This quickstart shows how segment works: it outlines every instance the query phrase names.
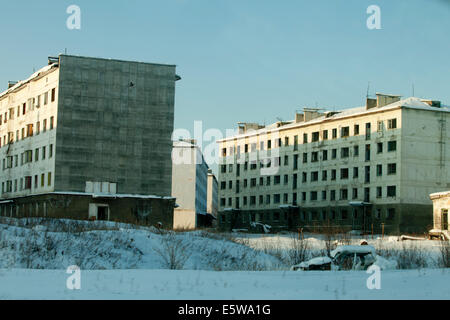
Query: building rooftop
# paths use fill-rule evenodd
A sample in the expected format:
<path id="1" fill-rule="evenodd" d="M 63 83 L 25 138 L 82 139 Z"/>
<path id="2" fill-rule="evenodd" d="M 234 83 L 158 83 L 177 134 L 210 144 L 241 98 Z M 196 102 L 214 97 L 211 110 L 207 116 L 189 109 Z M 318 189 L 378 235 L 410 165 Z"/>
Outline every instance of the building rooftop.
<path id="1" fill-rule="evenodd" d="M 438 104 L 440 106 L 431 106 L 431 102 L 439 102 L 415 97 L 410 97 L 408 98 L 391 103 L 384 106 L 368 108 L 367 106 L 345 109 L 338 111 L 329 111 L 322 113 L 316 113 L 315 117 L 304 122 L 304 117 L 301 117 L 301 121 L 291 120 L 293 121 L 279 122 L 267 125 L 259 129 L 253 130 L 250 132 L 244 132 L 240 131 L 237 135 L 227 137 L 216 142 L 226 141 L 232 139 L 278 131 L 288 129 L 307 126 L 326 121 L 331 121 L 351 117 L 391 110 L 402 107 L 404 108 L 431 111 L 450 112 L 450 107 Z M 395 95 L 386 95 L 384 96 L 396 97 L 400 97 Z"/>

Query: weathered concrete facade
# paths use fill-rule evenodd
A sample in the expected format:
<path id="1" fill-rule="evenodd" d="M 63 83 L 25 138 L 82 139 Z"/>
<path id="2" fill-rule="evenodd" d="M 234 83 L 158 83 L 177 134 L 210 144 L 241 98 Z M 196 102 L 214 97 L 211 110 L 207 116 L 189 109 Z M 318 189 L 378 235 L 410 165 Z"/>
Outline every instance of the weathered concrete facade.
<path id="1" fill-rule="evenodd" d="M 430 198 L 433 202 L 433 229 L 429 231 L 430 236 L 435 237 L 443 237 L 450 241 L 450 220 L 449 216 L 450 206 L 450 190 L 445 192 L 439 192 L 430 194 Z"/>
<path id="2" fill-rule="evenodd" d="M 174 118 L 175 66 L 68 56 L 60 55 L 59 99 L 55 157 L 55 190 L 78 191 L 84 190 L 86 181 L 108 181 L 118 183 L 118 193 L 149 194 L 167 196 L 171 194 L 171 136 Z"/>
<path id="3" fill-rule="evenodd" d="M 159 198 L 164 204 L 170 203 L 163 198 L 171 195 L 171 136 L 173 129 L 175 82 L 179 78 L 175 73 L 176 66 L 65 55 L 61 55 L 57 58 L 49 58 L 49 66 L 40 70 L 25 81 L 20 82 L 0 95 L 0 106 L 4 124 L 0 126 L 0 136 L 4 141 L 0 150 L 4 164 L 0 179 L 3 185 L 1 199 L 15 199 L 20 197 L 39 202 L 39 198 L 33 196 L 58 192 L 87 192 L 88 182 L 114 186 L 114 190 L 96 190 L 101 193 L 129 195 L 152 195 Z M 121 207 L 120 201 L 115 201 L 116 206 Z"/>
<path id="4" fill-rule="evenodd" d="M 20 218 L 27 217 L 40 217 L 74 219 L 88 219 L 117 221 L 136 224 L 149 225 L 158 225 L 171 228 L 173 221 L 172 209 L 174 204 L 174 199 L 166 199 L 142 197 L 126 196 L 117 197 L 105 195 L 66 193 L 57 193 L 44 194 L 17 198 L 10 201 L 4 201 L 0 202 L 0 216 Z M 92 206 L 97 206 L 103 208 L 104 217 L 98 217 L 98 211 L 92 212 Z"/>
<path id="5" fill-rule="evenodd" d="M 219 224 L 222 229 L 243 228 L 254 230 L 259 224 L 268 224 L 274 229 L 317 228 L 322 225 L 334 225 L 366 232 L 380 232 L 384 229 L 385 233 L 412 232 L 426 232 L 432 224 L 432 206 L 427 194 L 449 187 L 450 175 L 450 132 L 447 128 L 450 114 L 449 109 L 436 102 L 411 97 L 400 101 L 400 97 L 379 94 L 376 100 L 369 99 L 365 107 L 321 113 L 316 110 L 306 110 L 292 121 L 276 123 L 265 127 L 255 124 L 240 124 L 238 134 L 220 141 L 219 187 Z"/>

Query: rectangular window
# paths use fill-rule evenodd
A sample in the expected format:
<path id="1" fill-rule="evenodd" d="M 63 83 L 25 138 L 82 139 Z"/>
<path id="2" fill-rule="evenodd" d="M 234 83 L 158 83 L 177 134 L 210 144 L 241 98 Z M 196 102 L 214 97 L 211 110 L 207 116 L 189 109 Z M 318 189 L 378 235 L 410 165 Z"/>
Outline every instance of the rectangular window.
<path id="1" fill-rule="evenodd" d="M 371 137 L 371 123 L 366 123 L 365 131 L 366 129 L 365 136 L 366 140 L 369 140 Z"/>
<path id="2" fill-rule="evenodd" d="M 378 164 L 376 168 L 376 172 L 377 176 L 382 176 L 382 165 L 380 164 Z"/>
<path id="3" fill-rule="evenodd" d="M 322 133 L 323 138 L 321 139 L 326 140 L 328 139 L 328 130 L 323 130 Z"/>
<path id="4" fill-rule="evenodd" d="M 323 170 L 322 173 L 322 181 L 326 181 L 327 179 L 327 170 Z"/>
<path id="5" fill-rule="evenodd" d="M 52 177 L 51 172 L 48 172 L 48 176 L 47 185 L 50 186 L 51 186 L 51 179 Z"/>
<path id="6" fill-rule="evenodd" d="M 52 158 L 53 154 L 53 144 L 50 144 L 49 149 L 49 158 Z"/>
<path id="7" fill-rule="evenodd" d="M 358 176 L 359 172 L 358 167 L 354 167 L 353 170 L 353 177 L 354 179 L 358 178 Z"/>
<path id="8" fill-rule="evenodd" d="M 350 133 L 350 130 L 348 126 L 344 127 L 342 127 L 341 130 L 341 138 L 349 137 Z"/>
<path id="9" fill-rule="evenodd" d="M 27 127 L 27 137 L 29 137 L 33 136 L 33 124 L 28 124 Z"/>
<path id="10" fill-rule="evenodd" d="M 32 177 L 30 176 L 26 176 L 24 181 L 25 183 L 24 189 L 26 190 L 31 189 L 32 185 Z"/>
<path id="11" fill-rule="evenodd" d="M 318 152 L 316 151 L 317 152 L 312 152 L 311 157 L 311 162 L 318 162 L 319 158 Z"/>
<path id="12" fill-rule="evenodd" d="M 349 173 L 349 172 L 348 168 L 341 168 L 340 173 L 340 178 L 341 180 L 348 179 Z"/>
<path id="13" fill-rule="evenodd" d="M 316 142 L 319 141 L 319 132 L 313 132 L 312 135 L 312 142 Z"/>
<path id="14" fill-rule="evenodd" d="M 382 186 L 381 188 L 380 186 L 376 188 L 376 196 L 377 198 L 381 198 L 382 196 Z"/>
<path id="15" fill-rule="evenodd" d="M 352 198 L 353 200 L 358 198 L 358 190 L 357 188 L 353 188 L 352 191 Z"/>
<path id="16" fill-rule="evenodd" d="M 309 155 L 307 153 L 303 153 L 303 163 L 307 163 L 307 157 L 308 159 L 307 155 Z"/>
<path id="17" fill-rule="evenodd" d="M 380 142 L 378 143 L 377 144 L 377 152 L 378 154 L 383 152 L 383 144 L 384 143 Z"/>
<path id="18" fill-rule="evenodd" d="M 388 144 L 388 152 L 395 151 L 396 151 L 396 145 L 397 147 L 396 141 L 389 141 Z"/>
<path id="19" fill-rule="evenodd" d="M 388 186 L 387 189 L 387 196 L 390 197 L 395 197 L 396 195 L 396 186 Z"/>
<path id="20" fill-rule="evenodd" d="M 354 133 L 355 137 L 357 135 L 359 135 L 359 126 L 360 125 L 356 124 L 354 126 Z"/>
<path id="21" fill-rule="evenodd" d="M 336 180 L 336 169 L 332 169 L 331 172 L 331 180 Z"/>
<path id="22" fill-rule="evenodd" d="M 43 131 L 44 133 L 47 129 L 47 119 L 44 119 L 43 122 Z"/>
<path id="23" fill-rule="evenodd" d="M 50 130 L 54 128 L 54 117 L 52 117 L 54 116 L 50 117 Z"/>
<path id="24" fill-rule="evenodd" d="M 353 149 L 353 155 L 354 157 L 358 157 L 359 155 L 359 146 L 354 146 Z"/>
<path id="25" fill-rule="evenodd" d="M 308 138 L 307 133 L 304 133 L 303 136 L 303 142 L 304 144 L 308 143 Z"/>
<path id="26" fill-rule="evenodd" d="M 54 102 L 55 100 L 56 94 L 56 90 L 54 87 L 51 91 L 51 102 Z"/>
<path id="27" fill-rule="evenodd" d="M 337 149 L 332 149 L 332 159 L 336 159 L 337 155 Z"/>
<path id="28" fill-rule="evenodd" d="M 323 161 L 327 161 L 328 159 L 328 152 L 327 150 L 323 150 L 322 153 L 322 159 Z"/>
<path id="29" fill-rule="evenodd" d="M 387 174 L 390 175 L 395 175 L 396 173 L 396 163 L 392 163 L 388 164 L 387 170 Z"/>
<path id="30" fill-rule="evenodd" d="M 397 127 L 397 119 L 395 118 L 393 119 L 389 119 L 388 122 L 388 129 L 396 129 Z"/>
<path id="31" fill-rule="evenodd" d="M 335 129 L 332 129 L 332 139 L 336 139 L 337 137 L 337 128 L 333 128 Z"/>
<path id="32" fill-rule="evenodd" d="M 48 103 L 48 92 L 45 92 L 44 95 L 44 105 L 47 105 Z"/>
<path id="33" fill-rule="evenodd" d="M 336 197 L 336 192 L 335 190 L 331 190 L 330 193 L 330 199 L 331 201 L 335 201 Z"/>
<path id="34" fill-rule="evenodd" d="M 38 161 L 39 159 L 39 148 L 36 148 L 35 151 L 35 161 Z"/>
<path id="35" fill-rule="evenodd" d="M 345 148 L 341 148 L 341 158 L 348 158 L 349 156 L 349 148 L 347 147 L 343 147 Z"/>
<path id="36" fill-rule="evenodd" d="M 276 175 L 275 177 L 274 175 L 274 185 L 276 185 L 280 184 L 280 175 Z"/>
<path id="37" fill-rule="evenodd" d="M 318 171 L 313 171 L 315 172 L 311 172 L 311 179 L 312 183 L 314 181 L 318 181 L 318 173 L 319 175 Z"/>
<path id="38" fill-rule="evenodd" d="M 312 191 L 310 194 L 310 200 L 312 201 L 316 201 L 317 199 L 317 191 Z"/>
<path id="39" fill-rule="evenodd" d="M 280 194 L 274 194 L 274 203 L 276 204 L 280 203 Z"/>
<path id="40" fill-rule="evenodd" d="M 378 132 L 382 132 L 383 130 L 383 125 L 384 125 L 383 121 L 378 121 L 377 124 L 377 130 Z"/>

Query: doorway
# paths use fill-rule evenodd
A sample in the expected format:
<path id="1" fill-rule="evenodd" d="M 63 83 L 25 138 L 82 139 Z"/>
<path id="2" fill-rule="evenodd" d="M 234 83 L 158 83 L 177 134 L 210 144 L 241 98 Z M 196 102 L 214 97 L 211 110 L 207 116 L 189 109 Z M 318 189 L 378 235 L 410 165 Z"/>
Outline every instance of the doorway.
<path id="1" fill-rule="evenodd" d="M 442 213 L 441 220 L 442 218 L 441 222 L 442 230 L 448 230 L 448 210 L 446 209 L 442 209 Z"/>
<path id="2" fill-rule="evenodd" d="M 98 206 L 97 209 L 97 220 L 103 220 L 101 221 L 108 220 L 108 207 L 102 206 Z"/>

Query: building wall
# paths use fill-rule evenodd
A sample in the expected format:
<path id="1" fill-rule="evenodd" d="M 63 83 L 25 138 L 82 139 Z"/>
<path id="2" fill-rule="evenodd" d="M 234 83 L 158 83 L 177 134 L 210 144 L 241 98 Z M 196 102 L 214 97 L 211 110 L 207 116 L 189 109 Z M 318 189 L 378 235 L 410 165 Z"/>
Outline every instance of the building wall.
<path id="1" fill-rule="evenodd" d="M 55 146 L 58 114 L 57 109 L 58 103 L 59 69 L 55 67 L 41 72 L 39 76 L 21 86 L 15 90 L 0 97 L 0 109 L 1 119 L 0 132 L 1 146 L 0 151 L 2 164 L 0 178 L 3 187 L 1 197 L 6 198 L 51 192 L 54 188 L 55 158 Z M 31 152 L 31 162 L 25 162 L 25 152 Z M 31 177 L 32 182 L 29 189 L 25 184 L 26 177 Z M 9 180 L 12 184 L 11 189 L 6 188 Z M 27 125 L 32 125 L 32 132 L 28 130 Z M 11 160 L 11 168 L 7 165 Z M 54 99 L 51 98 L 54 89 Z M 8 133 L 12 134 L 8 140 Z M 7 144 L 9 139 L 11 143 Z"/>
<path id="2" fill-rule="evenodd" d="M 221 155 L 219 169 L 219 212 L 225 216 L 228 207 L 246 212 L 265 211 L 260 222 L 282 226 L 282 219 L 274 220 L 273 216 L 285 216 L 279 205 L 290 205 L 299 206 L 298 213 L 299 219 L 291 226 L 323 224 L 330 220 L 332 224 L 346 225 L 359 229 L 363 227 L 357 221 L 364 214 L 363 209 L 350 206 L 349 201 L 365 201 L 373 204 L 365 211 L 371 218 L 370 225 L 365 226 L 366 230 L 373 224 L 375 229 L 380 228 L 384 223 L 384 228 L 392 232 L 409 231 L 424 231 L 431 223 L 431 202 L 426 197 L 430 192 L 424 192 L 425 196 L 416 197 L 406 196 L 410 191 L 409 186 L 414 179 L 414 184 L 423 184 L 423 190 L 435 190 L 438 184 L 429 182 L 442 172 L 434 163 L 427 167 L 426 172 L 433 172 L 425 180 L 413 175 L 415 169 L 408 160 L 415 142 L 407 138 L 410 132 L 409 126 L 423 126 L 422 113 L 428 118 L 443 113 L 417 110 L 416 121 L 414 125 L 408 122 L 415 116 L 402 108 L 373 109 L 368 112 L 344 115 L 340 118 L 290 125 L 264 133 L 257 134 L 246 134 L 228 138 L 220 142 Z M 281 162 L 279 168 L 261 168 L 260 160 L 265 156 L 268 140 L 273 141 L 269 157 L 274 158 L 280 157 Z M 427 131 L 426 145 L 432 144 L 437 145 L 437 131 Z M 344 126 L 350 128 L 348 137 L 341 137 L 341 130 Z M 227 228 L 228 219 L 224 216 L 218 219 L 222 227 Z M 387 145 L 394 140 L 397 148 L 392 151 L 387 151 Z M 370 122 L 370 137 L 366 138 L 365 125 Z M 318 142 L 312 142 L 313 132 L 319 132 Z M 390 129 L 389 124 L 391 119 L 396 119 L 396 128 Z M 365 181 L 365 167 L 369 167 L 370 179 Z M 366 159 L 365 148 L 370 145 L 370 159 Z M 348 169 L 348 178 L 341 176 L 341 169 Z M 341 156 L 342 148 L 348 148 L 348 156 Z M 396 171 L 388 175 L 388 168 L 395 165 Z M 295 154 L 298 156 L 297 169 L 293 166 Z M 341 190 L 347 190 L 347 197 L 340 197 Z M 255 169 L 251 169 L 251 160 L 257 160 Z M 437 124 L 435 119 L 426 124 L 427 127 Z M 388 187 L 395 190 L 394 195 L 388 195 Z M 354 167 L 358 168 L 358 177 L 353 176 Z M 328 130 L 328 139 L 324 139 L 323 130 Z M 332 170 L 336 170 L 336 178 L 331 180 Z M 274 142 L 279 139 L 282 143 L 281 149 Z M 317 152 L 317 161 L 312 161 L 313 153 Z M 444 169 L 448 172 L 448 162 L 443 162 Z M 359 125 L 359 134 L 355 134 L 355 125 Z M 334 128 L 337 133 L 336 139 L 331 135 Z M 323 150 L 327 150 L 327 160 L 324 160 Z M 425 158 L 417 157 L 417 163 L 423 162 Z M 322 171 L 327 171 L 327 178 L 323 179 Z M 307 143 L 302 142 L 304 133 L 307 137 Z M 298 146 L 294 142 L 294 136 L 298 136 Z M 332 149 L 336 149 L 336 159 L 332 155 Z M 280 179 L 279 183 L 274 184 L 276 175 Z M 273 171 L 266 175 L 261 169 Z M 241 151 L 239 157 L 236 153 L 239 146 Z M 335 200 L 330 199 L 334 189 Z M 357 189 L 357 194 L 353 197 L 353 189 Z M 359 147 L 358 154 L 355 153 L 355 146 Z M 311 175 L 317 171 L 317 179 Z M 293 184 L 296 174 L 297 186 Z M 243 152 L 248 144 L 248 153 Z M 308 161 L 303 162 L 304 153 Z M 236 184 L 239 179 L 239 193 Z M 376 174 L 381 167 L 381 175 Z M 369 198 L 365 193 L 368 187 Z M 428 153 L 425 148 L 421 154 Z M 404 149 L 405 142 L 410 144 Z M 403 125 L 407 128 L 403 134 Z M 307 180 L 302 180 L 305 173 Z M 317 199 L 312 195 L 317 192 Z M 327 197 L 322 199 L 322 192 Z M 243 186 L 247 179 L 247 187 Z M 269 177 L 270 185 L 266 184 Z M 266 203 L 269 195 L 270 202 Z M 261 142 L 265 145 L 261 149 Z M 239 177 L 237 174 L 239 164 Z"/>
<path id="3" fill-rule="evenodd" d="M 213 173 L 208 173 L 208 177 L 207 198 L 207 212 L 211 214 L 215 217 L 217 217 L 218 209 L 218 183 L 216 178 Z"/>
<path id="4" fill-rule="evenodd" d="M 437 195 L 432 195 L 433 207 L 433 229 L 440 230 L 446 230 L 450 231 L 450 192 L 446 192 L 439 196 Z M 447 215 L 447 228 L 443 227 L 444 215 L 444 211 Z"/>
<path id="5" fill-rule="evenodd" d="M 179 207 L 175 209 L 175 223 L 174 228 L 185 229 L 193 229 L 198 227 L 197 214 L 206 214 L 207 206 L 207 178 L 208 166 L 204 160 L 200 149 L 194 144 L 190 142 L 180 141 L 175 141 L 173 151 L 172 184 L 172 195 L 175 199 Z"/>
<path id="6" fill-rule="evenodd" d="M 168 199 L 112 198 L 94 198 L 90 195 L 58 194 L 43 194 L 17 198 L 12 203 L 0 203 L 0 216 L 13 217 L 17 218 L 30 217 L 63 218 L 67 219 L 86 220 L 90 219 L 90 206 L 94 205 L 107 206 L 109 209 L 109 216 L 107 220 L 146 225 L 162 225 L 163 228 L 172 228 L 173 222 L 173 209 L 174 199 Z"/>
<path id="7" fill-rule="evenodd" d="M 86 181 L 105 181 L 117 183 L 117 193 L 149 194 L 167 196 L 171 194 L 171 136 L 173 129 L 175 78 L 175 66 L 60 55 L 59 99 L 58 108 L 58 129 L 56 137 L 56 171 L 55 190 L 74 191 L 84 191 Z"/>

